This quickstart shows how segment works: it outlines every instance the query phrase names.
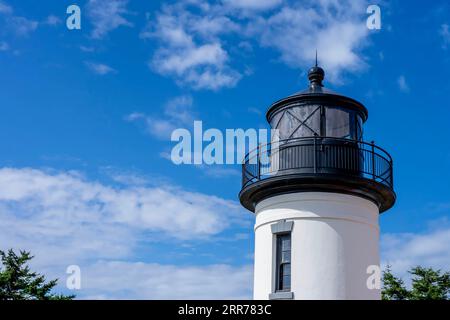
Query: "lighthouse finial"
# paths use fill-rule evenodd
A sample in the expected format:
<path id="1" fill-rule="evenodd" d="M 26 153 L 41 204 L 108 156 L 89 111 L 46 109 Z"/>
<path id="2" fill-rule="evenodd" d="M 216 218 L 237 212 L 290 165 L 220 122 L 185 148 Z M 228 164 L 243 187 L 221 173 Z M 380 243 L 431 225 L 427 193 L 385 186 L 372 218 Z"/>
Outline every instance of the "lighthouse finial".
<path id="1" fill-rule="evenodd" d="M 318 65 L 318 55 L 317 50 L 316 48 L 315 59 L 315 66 L 310 69 L 308 73 L 308 78 L 310 81 L 310 86 L 313 87 L 321 87 L 323 86 L 322 82 L 324 78 L 325 74 L 324 70 L 320 67 Z"/>

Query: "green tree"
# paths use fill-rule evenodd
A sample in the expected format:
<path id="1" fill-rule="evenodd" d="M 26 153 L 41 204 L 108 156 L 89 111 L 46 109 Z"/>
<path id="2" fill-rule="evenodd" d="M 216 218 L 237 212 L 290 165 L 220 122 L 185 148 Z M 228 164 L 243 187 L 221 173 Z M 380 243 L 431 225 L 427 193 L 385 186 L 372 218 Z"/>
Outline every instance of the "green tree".
<path id="1" fill-rule="evenodd" d="M 408 272 L 412 275 L 411 284 L 411 289 L 407 289 L 402 279 L 396 277 L 392 274 L 391 267 L 387 266 L 386 270 L 383 271 L 383 277 L 382 300 L 450 300 L 450 272 L 443 272 L 440 270 L 436 270 L 418 266 L 413 268 Z"/>
<path id="2" fill-rule="evenodd" d="M 57 283 L 57 279 L 47 282 L 44 276 L 30 270 L 29 266 L 26 264 L 33 258 L 28 251 L 22 251 L 17 255 L 11 248 L 7 253 L 0 250 L 0 257 L 1 261 L 0 268 L 0 300 L 70 300 L 74 298 L 74 294 L 69 296 L 50 293 Z"/>
<path id="3" fill-rule="evenodd" d="M 383 272 L 382 281 L 383 285 L 382 292 L 382 300 L 407 300 L 409 297 L 409 292 L 406 288 L 404 284 L 403 280 L 397 277 L 392 274 L 391 266 L 389 264 Z"/>
<path id="4" fill-rule="evenodd" d="M 434 270 L 431 268 L 425 268 L 417 266 L 409 271 L 413 276 L 412 281 L 412 289 L 410 292 L 412 300 L 448 300 L 450 292 L 450 273 L 448 272 L 442 273 L 441 270 Z"/>

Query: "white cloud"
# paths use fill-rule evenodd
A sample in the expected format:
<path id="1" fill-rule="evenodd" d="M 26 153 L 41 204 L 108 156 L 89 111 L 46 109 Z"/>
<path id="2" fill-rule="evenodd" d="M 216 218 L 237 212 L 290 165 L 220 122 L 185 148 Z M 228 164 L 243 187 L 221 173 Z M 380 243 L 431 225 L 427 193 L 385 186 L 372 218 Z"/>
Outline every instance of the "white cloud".
<path id="1" fill-rule="evenodd" d="M 13 30 L 14 33 L 19 36 L 26 36 L 37 29 L 39 23 L 36 21 L 30 20 L 26 18 L 22 17 L 14 16 L 7 19 L 9 28 Z"/>
<path id="2" fill-rule="evenodd" d="M 130 13 L 127 9 L 128 0 L 111 0 L 107 1 L 97 0 L 89 0 L 87 7 L 87 16 L 89 17 L 93 27 L 91 35 L 93 39 L 101 39 L 110 32 L 122 26 L 132 27 L 134 25 L 123 16 Z"/>
<path id="3" fill-rule="evenodd" d="M 229 6 L 233 8 L 241 9 L 256 10 L 265 10 L 273 8 L 281 4 L 283 0 L 223 0 L 224 4 Z"/>
<path id="4" fill-rule="evenodd" d="M 7 42 L 1 41 L 0 44 L 0 52 L 3 51 L 8 51 L 10 48 L 9 44 Z"/>
<path id="5" fill-rule="evenodd" d="M 154 54 L 149 64 L 152 69 L 163 75 L 174 77 L 179 85 L 187 85 L 196 89 L 204 89 L 217 90 L 224 87 L 234 87 L 242 76 L 229 66 L 229 57 L 218 36 L 227 33 L 237 30 L 238 26 L 228 18 L 222 15 L 210 15 L 204 12 L 198 15 L 192 13 L 185 9 L 184 4 L 177 4 L 170 6 L 164 6 L 161 12 L 156 14 L 156 21 L 150 20 L 141 34 L 142 39 L 155 38 L 159 41 L 160 45 Z"/>
<path id="6" fill-rule="evenodd" d="M 82 45 L 79 47 L 81 51 L 90 53 L 95 51 L 95 48 L 94 47 L 84 46 Z"/>
<path id="7" fill-rule="evenodd" d="M 62 22 L 62 20 L 58 17 L 54 15 L 49 15 L 46 19 L 44 23 L 51 26 L 55 26 L 61 24 Z"/>
<path id="8" fill-rule="evenodd" d="M 124 185 L 133 186 L 144 186 L 150 184 L 151 181 L 150 181 L 144 177 L 141 176 L 136 174 L 130 173 L 116 172 L 118 173 L 110 172 L 110 175 L 113 180 L 114 181 L 120 183 Z"/>
<path id="9" fill-rule="evenodd" d="M 222 66 L 228 57 L 226 52 L 221 47 L 218 43 L 213 44 L 207 44 L 197 47 L 183 48 L 182 52 L 175 54 L 173 52 L 161 51 L 159 53 L 162 57 L 157 56 L 154 61 L 155 66 L 161 73 L 172 72 L 176 73 L 178 75 L 182 75 L 189 69 L 197 67 L 212 65 Z"/>
<path id="10" fill-rule="evenodd" d="M 243 51 L 247 53 L 253 52 L 253 47 L 250 42 L 246 41 L 241 41 L 240 43 L 239 41 L 238 47 Z"/>
<path id="11" fill-rule="evenodd" d="M 173 121 L 182 124 L 189 124 L 194 122 L 192 109 L 193 101 L 192 97 L 189 95 L 182 95 L 184 96 L 179 96 L 172 99 L 167 102 L 164 113 Z"/>
<path id="12" fill-rule="evenodd" d="M 229 165 L 203 165 L 197 167 L 206 175 L 215 178 L 220 178 L 233 177 L 235 178 L 241 176 L 241 171 Z"/>
<path id="13" fill-rule="evenodd" d="M 190 70 L 186 75 L 184 79 L 187 83 L 192 84 L 194 89 L 200 89 L 204 88 L 206 89 L 217 90 L 221 88 L 228 87 L 233 87 L 237 84 L 241 77 L 241 75 L 237 72 L 232 70 L 226 71 L 218 71 L 214 68 L 208 69 L 209 68 L 200 71 L 196 70 Z"/>
<path id="14" fill-rule="evenodd" d="M 0 0 L 0 14 L 4 16 L 4 28 L 17 36 L 26 36 L 37 29 L 39 25 L 38 21 L 31 20 L 21 16 L 14 15 L 14 11 L 12 7 L 6 3 Z"/>
<path id="15" fill-rule="evenodd" d="M 119 188 L 86 179 L 77 172 L 50 172 L 29 168 L 1 168 L 0 173 L 0 185 L 7 187 L 0 188 L 0 250 L 9 248 L 30 250 L 35 257 L 32 263 L 33 269 L 46 274 L 48 278 L 61 278 L 58 291 L 62 290 L 65 282 L 65 270 L 68 265 L 78 264 L 82 271 L 82 291 L 76 293 L 78 297 L 131 298 L 196 298 L 241 298 L 249 296 L 251 276 L 251 268 L 220 265 L 202 266 L 179 266 L 134 262 L 137 248 L 151 241 L 170 238 L 178 242 L 211 237 L 219 234 L 232 225 L 247 225 L 244 214 L 237 203 L 212 196 L 191 192 L 172 186 L 147 187 L 140 182 L 136 185 L 127 178 L 127 184 Z"/>
<path id="16" fill-rule="evenodd" d="M 440 228 L 436 228 L 427 232 L 418 234 L 407 233 L 393 234 L 386 234 L 381 236 L 381 252 L 383 265 L 390 264 L 394 272 L 405 279 L 409 279 L 410 277 L 407 272 L 411 267 L 420 266 L 437 268 L 445 271 L 449 271 L 450 261 L 450 252 L 448 244 L 450 243 L 450 228 L 441 226 Z"/>
<path id="17" fill-rule="evenodd" d="M 255 34 L 261 33 L 261 45 L 271 47 L 280 52 L 282 61 L 295 68 L 310 67 L 315 59 L 315 50 L 317 49 L 321 66 L 327 71 L 327 78 L 334 82 L 340 82 L 339 78 L 343 71 L 353 71 L 361 70 L 365 65 L 364 60 L 358 55 L 357 50 L 364 46 L 368 33 L 364 21 L 365 13 L 364 1 L 332 1 L 307 2 L 283 7 L 277 12 L 266 19 L 260 19 L 256 25 L 252 27 Z"/>
<path id="18" fill-rule="evenodd" d="M 244 42 L 246 48 L 252 48 L 252 41 L 261 46 L 274 49 L 280 56 L 281 61 L 294 68 L 309 68 L 313 63 L 317 48 L 320 62 L 327 72 L 327 79 L 336 83 L 342 82 L 343 71 L 354 72 L 363 70 L 367 65 L 360 51 L 367 45 L 369 33 L 365 21 L 367 4 L 366 0 L 339 1 L 329 0 L 297 2 L 292 1 L 264 0 L 260 1 L 248 0 L 242 1 L 228 0 L 211 4 L 194 1 L 186 1 L 170 5 L 163 5 L 161 9 L 141 33 L 142 39 L 156 39 L 160 42 L 150 62 L 151 68 L 162 75 L 173 77 L 179 85 L 185 85 L 198 89 L 218 90 L 222 88 L 235 86 L 246 72 L 233 65 L 234 61 L 231 53 L 236 55 Z M 243 70 L 249 67 L 241 66 Z M 263 15 L 260 10 L 265 10 Z"/>
<path id="19" fill-rule="evenodd" d="M 192 97 L 187 95 L 176 97 L 168 101 L 164 107 L 164 117 L 158 116 L 147 115 L 143 113 L 137 112 L 132 113 L 126 116 L 124 120 L 131 122 L 143 122 L 147 133 L 163 140 L 169 140 L 173 131 L 178 128 L 192 126 L 194 120 L 192 108 L 193 102 Z"/>
<path id="20" fill-rule="evenodd" d="M 13 12 L 13 8 L 9 5 L 6 3 L 2 1 L 0 1 L 0 14 L 12 14 Z"/>
<path id="21" fill-rule="evenodd" d="M 105 64 L 92 62 L 85 62 L 86 66 L 93 72 L 98 75 L 105 75 L 115 73 L 117 73 L 117 71 L 113 68 Z"/>
<path id="22" fill-rule="evenodd" d="M 211 43 L 197 46 L 193 45 L 178 48 L 174 47 L 169 49 L 165 48 L 160 48 L 153 57 L 150 63 L 150 67 L 159 73 L 165 75 L 174 76 L 180 85 L 189 85 L 196 89 L 207 89 L 216 90 L 225 87 L 234 87 L 241 77 L 239 73 L 228 68 L 226 64 L 229 57 L 227 53 L 219 43 Z M 180 41 L 180 38 L 175 41 Z"/>
<path id="23" fill-rule="evenodd" d="M 128 299 L 251 299 L 252 283 L 252 266 L 235 267 L 224 265 L 194 266 L 181 266 L 114 261 L 109 262 L 102 261 L 82 269 L 82 297 Z"/>
<path id="24" fill-rule="evenodd" d="M 144 128 L 147 133 L 159 139 L 164 140 L 170 140 L 171 135 L 173 131 L 177 128 L 176 124 L 170 120 L 158 117 L 151 116 L 141 113 L 137 112 L 133 112 L 125 117 L 125 120 L 129 122 L 139 122 L 144 124 Z"/>
<path id="25" fill-rule="evenodd" d="M 249 107 L 248 110 L 248 112 L 258 115 L 261 115 L 262 113 L 262 111 L 258 108 L 253 107 Z"/>
<path id="26" fill-rule="evenodd" d="M 397 82 L 398 86 L 401 91 L 406 93 L 410 91 L 409 85 L 407 84 L 405 76 L 402 75 L 398 77 Z"/>
<path id="27" fill-rule="evenodd" d="M 450 32 L 449 25 L 447 24 L 442 24 L 440 29 L 439 34 L 441 35 L 443 43 L 442 46 L 445 49 L 447 49 L 448 45 L 450 45 Z"/>
<path id="28" fill-rule="evenodd" d="M 141 185 L 118 188 L 86 180 L 78 174 L 69 172 L 51 173 L 29 168 L 22 169 L 4 168 L 0 170 L 0 184 L 9 186 L 0 190 L 0 210 L 2 218 L 2 244 L 9 243 L 13 245 L 18 244 L 11 240 L 28 239 L 31 245 L 35 239 L 38 243 L 41 236 L 45 236 L 55 242 L 69 238 L 73 241 L 83 241 L 83 236 L 77 237 L 77 233 L 86 235 L 89 241 L 78 246 L 79 249 L 107 245 L 100 238 L 109 237 L 107 232 L 98 232 L 98 228 L 106 230 L 110 229 L 120 231 L 123 226 L 128 230 L 165 233 L 175 238 L 185 239 L 209 236 L 219 233 L 235 222 L 241 212 L 240 207 L 237 203 L 216 197 L 188 191 L 172 186 L 146 187 Z M 98 235 L 100 239 L 90 243 Z M 22 229 L 23 233 L 18 234 L 17 231 Z M 111 241 L 111 246 L 117 241 Z"/>

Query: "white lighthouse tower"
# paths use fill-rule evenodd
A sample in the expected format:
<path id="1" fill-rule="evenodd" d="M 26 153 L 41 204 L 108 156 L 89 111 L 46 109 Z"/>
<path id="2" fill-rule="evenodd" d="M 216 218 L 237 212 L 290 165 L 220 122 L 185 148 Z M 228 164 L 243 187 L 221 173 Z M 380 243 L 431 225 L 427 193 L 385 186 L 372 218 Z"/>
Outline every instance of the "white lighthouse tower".
<path id="1" fill-rule="evenodd" d="M 323 88 L 324 70 L 316 65 L 308 73 L 310 84 L 307 89 L 271 104 L 266 117 L 272 128 L 279 130 L 280 141 L 259 148 L 247 154 L 243 164 L 243 186 L 239 195 L 242 206 L 256 214 L 255 233 L 254 299 L 381 299 L 380 290 L 368 285 L 368 279 L 375 266 L 379 266 L 379 214 L 393 207 L 396 197 L 393 187 L 392 159 L 387 152 L 371 143 L 363 142 L 363 125 L 369 115 L 364 105 L 353 99 Z"/>

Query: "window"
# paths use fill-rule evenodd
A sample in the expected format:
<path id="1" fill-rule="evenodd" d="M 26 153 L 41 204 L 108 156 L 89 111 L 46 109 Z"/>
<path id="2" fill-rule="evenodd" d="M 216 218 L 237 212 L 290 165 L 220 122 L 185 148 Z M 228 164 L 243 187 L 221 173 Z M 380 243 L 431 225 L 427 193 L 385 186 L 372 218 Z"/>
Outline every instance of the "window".
<path id="1" fill-rule="evenodd" d="M 286 139 L 306 137 L 311 137 L 316 135 L 320 135 L 320 106 L 314 105 L 308 105 L 306 106 L 293 106 L 283 111 L 281 111 L 274 115 L 270 123 L 272 128 L 279 130 L 280 137 L 282 140 Z"/>
<path id="2" fill-rule="evenodd" d="M 356 116 L 357 120 L 356 122 L 357 126 L 357 140 L 363 140 L 363 122 L 360 116 L 358 115 Z"/>
<path id="3" fill-rule="evenodd" d="M 349 112 L 347 111 L 336 108 L 327 108 L 326 113 L 326 136 L 330 137 L 345 138 L 351 138 L 352 135 L 350 130 L 351 128 L 351 124 L 350 122 L 351 118 Z"/>
<path id="4" fill-rule="evenodd" d="M 277 278 L 276 291 L 290 291 L 291 285 L 291 234 L 289 233 L 287 234 L 281 234 L 277 235 L 277 253 L 276 251 L 277 259 Z"/>
<path id="5" fill-rule="evenodd" d="M 286 300 L 293 299 L 294 294 L 291 290 L 291 235 L 293 228 L 294 222 L 292 221 L 281 220 L 271 225 L 271 231 L 274 236 L 273 261 L 274 267 L 272 277 L 273 275 L 273 291 L 269 295 L 269 300 Z"/>
<path id="6" fill-rule="evenodd" d="M 363 126 L 363 122 L 361 117 L 357 111 L 344 107 L 320 105 L 291 105 L 274 114 L 270 122 L 271 128 L 279 130 L 279 137 L 281 140 L 306 137 L 321 136 L 350 139 L 362 140 Z"/>

